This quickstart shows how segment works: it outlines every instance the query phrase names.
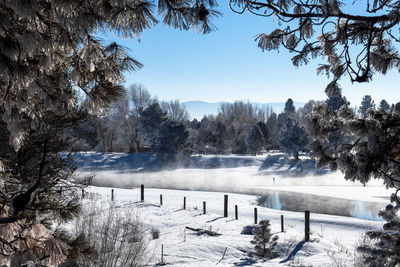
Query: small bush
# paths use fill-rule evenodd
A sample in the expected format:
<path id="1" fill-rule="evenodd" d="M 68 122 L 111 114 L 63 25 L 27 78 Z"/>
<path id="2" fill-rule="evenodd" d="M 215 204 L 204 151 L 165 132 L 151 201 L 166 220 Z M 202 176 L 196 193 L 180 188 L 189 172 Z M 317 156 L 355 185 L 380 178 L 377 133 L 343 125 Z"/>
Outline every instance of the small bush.
<path id="1" fill-rule="evenodd" d="M 83 236 L 86 244 L 90 245 L 91 253 L 79 253 L 75 259 L 79 266 L 142 266 L 149 260 L 147 251 L 148 241 L 145 234 L 145 230 L 141 222 L 139 217 L 130 210 L 112 205 L 99 208 L 89 204 L 84 210 L 82 216 L 76 221 L 75 232 L 75 236 Z"/>
<path id="2" fill-rule="evenodd" d="M 253 230 L 257 229 L 259 227 L 255 225 L 247 225 L 245 226 L 244 226 L 241 232 L 241 234 L 249 235 L 253 235 Z"/>
<path id="3" fill-rule="evenodd" d="M 151 230 L 151 235 L 153 239 L 158 239 L 160 236 L 160 230 L 158 228 L 154 227 L 152 227 Z"/>
<path id="4" fill-rule="evenodd" d="M 269 259 L 274 257 L 273 249 L 277 243 L 278 236 L 275 236 L 272 238 L 269 220 L 263 220 L 259 222 L 259 226 L 255 229 L 253 231 L 254 237 L 251 243 L 255 245 L 255 250 L 257 255 L 261 257 Z"/>

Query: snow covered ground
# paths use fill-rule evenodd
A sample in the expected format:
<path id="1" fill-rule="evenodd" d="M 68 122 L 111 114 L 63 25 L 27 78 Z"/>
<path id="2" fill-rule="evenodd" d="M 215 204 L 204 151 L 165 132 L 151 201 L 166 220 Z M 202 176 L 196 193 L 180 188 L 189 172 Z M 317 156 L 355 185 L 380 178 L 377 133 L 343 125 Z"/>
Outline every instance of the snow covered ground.
<path id="1" fill-rule="evenodd" d="M 93 186 L 87 190 L 101 193 L 103 201 L 109 201 L 111 187 L 115 188 L 116 202 L 128 208 L 136 209 L 147 224 L 157 226 L 161 232 L 160 239 L 150 242 L 154 252 L 153 265 L 159 261 L 161 244 L 164 245 L 165 260 L 168 264 L 176 266 L 210 266 L 218 263 L 227 247 L 225 258 L 217 265 L 226 266 L 311 266 L 351 266 L 354 262 L 354 249 L 362 234 L 367 229 L 381 229 L 383 221 L 377 221 L 377 211 L 388 203 L 391 191 L 382 186 L 380 181 L 372 181 L 365 186 L 344 180 L 343 175 L 339 173 L 332 173 L 327 170 L 316 171 L 305 157 L 299 164 L 279 154 L 271 154 L 267 156 L 195 156 L 178 168 L 159 171 L 146 170 L 146 163 L 152 160 L 151 154 L 79 153 L 74 156 L 78 166 L 78 176 L 94 173 Z M 244 226 L 253 224 L 254 207 L 258 208 L 259 219 L 271 219 L 272 231 L 279 236 L 277 250 L 278 258 L 265 262 L 249 254 L 253 249 L 250 243 L 252 236 L 239 234 Z M 311 242 L 303 243 L 304 235 L 304 209 L 311 209 Z M 214 230 L 222 235 L 217 237 L 199 236 L 188 230 L 184 230 L 186 226 Z M 223 194 L 229 194 L 229 218 L 223 218 Z M 145 185 L 145 203 L 139 203 L 140 183 Z M 280 215 L 285 215 L 285 233 L 280 233 Z M 239 220 L 234 220 L 233 205 L 239 206 Z M 202 202 L 207 200 L 207 215 L 202 215 Z M 164 205 L 159 207 L 159 194 L 163 194 Z M 182 210 L 184 195 L 187 199 L 187 210 Z M 336 216 L 328 214 L 338 214 L 347 216 Z"/>
<path id="2" fill-rule="evenodd" d="M 219 262 L 226 248 L 226 254 L 218 266 L 335 266 L 335 261 L 345 266 L 352 266 L 354 262 L 354 250 L 356 243 L 360 241 L 363 232 L 368 229 L 381 229 L 382 222 L 371 221 L 353 218 L 311 213 L 311 242 L 304 243 L 304 213 L 283 211 L 257 206 L 257 197 L 252 195 L 228 193 L 229 197 L 228 205 L 229 209 L 228 219 L 223 217 L 224 192 L 207 192 L 145 188 L 145 202 L 140 202 L 140 188 L 133 189 L 114 189 L 114 196 L 116 205 L 135 210 L 146 225 L 158 228 L 160 232 L 160 238 L 151 241 L 149 249 L 151 258 L 150 265 L 160 263 L 161 253 L 161 245 L 164 245 L 164 261 L 170 266 L 212 266 Z M 265 261 L 251 254 L 253 248 L 250 242 L 254 236 L 241 234 L 243 227 L 254 224 L 254 207 L 258 208 L 258 218 L 270 220 L 273 233 L 279 237 L 276 249 L 278 257 L 269 261 Z M 86 190 L 101 194 L 101 199 L 96 201 L 111 203 L 111 188 L 92 186 Z M 222 235 L 219 236 L 197 235 L 195 231 L 185 230 L 186 226 L 194 228 L 210 229 Z M 284 215 L 285 232 L 281 233 L 280 215 Z M 239 219 L 235 221 L 234 214 L 234 205 L 238 205 Z M 203 216 L 202 205 L 205 200 L 207 204 L 207 214 Z M 163 205 L 159 206 L 159 195 L 163 194 Z M 183 210 L 183 197 L 187 199 L 186 210 Z"/>

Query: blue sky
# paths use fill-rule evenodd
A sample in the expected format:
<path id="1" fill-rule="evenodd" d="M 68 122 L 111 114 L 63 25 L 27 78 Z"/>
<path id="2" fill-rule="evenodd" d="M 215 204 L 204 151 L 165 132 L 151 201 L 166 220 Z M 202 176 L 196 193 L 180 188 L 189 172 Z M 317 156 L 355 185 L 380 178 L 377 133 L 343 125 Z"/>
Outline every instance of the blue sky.
<path id="1" fill-rule="evenodd" d="M 290 59 L 292 55 L 282 48 L 278 51 L 261 51 L 254 40 L 255 35 L 262 32 L 268 33 L 279 25 L 271 18 L 263 18 L 248 14 L 238 15 L 229 10 L 226 1 L 220 1 L 221 5 L 219 9 L 224 15 L 220 18 L 213 21 L 219 29 L 205 36 L 194 31 L 181 31 L 166 27 L 161 23 L 143 33 L 139 43 L 137 39 L 120 39 L 108 35 L 103 38 L 107 41 L 114 40 L 130 49 L 131 55 L 145 65 L 141 70 L 126 74 L 126 84 L 139 83 L 145 85 L 151 94 L 155 95 L 161 100 L 179 99 L 180 101 L 201 100 L 210 102 L 244 100 L 249 100 L 255 102 L 284 102 L 289 97 L 296 101 L 305 102 L 311 99 L 321 100 L 326 98 L 323 90 L 330 80 L 323 76 L 317 76 L 315 70 L 319 62 L 312 62 L 308 65 L 297 68 L 293 66 Z M 377 104 L 383 97 L 390 103 L 399 102 L 400 98 L 397 86 L 400 81 L 399 72 L 391 70 L 386 76 L 375 75 L 372 82 L 365 84 L 352 84 L 346 76 L 341 82 L 344 94 L 353 105 L 359 105 L 363 96 L 369 93 Z"/>

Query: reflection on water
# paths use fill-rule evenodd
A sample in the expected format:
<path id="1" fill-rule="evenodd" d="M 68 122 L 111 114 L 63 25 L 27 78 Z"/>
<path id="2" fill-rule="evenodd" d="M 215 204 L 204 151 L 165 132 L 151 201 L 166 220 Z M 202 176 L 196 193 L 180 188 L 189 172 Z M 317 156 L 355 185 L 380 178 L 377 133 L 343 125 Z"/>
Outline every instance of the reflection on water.
<path id="1" fill-rule="evenodd" d="M 382 220 L 378 215 L 378 213 L 373 213 L 372 210 L 368 209 L 363 202 L 359 201 L 355 203 L 354 204 L 352 212 L 352 217 L 368 220 L 370 220 L 377 221 Z"/>
<path id="2" fill-rule="evenodd" d="M 293 211 L 301 211 L 310 210 L 310 212 L 315 213 L 334 215 L 353 217 L 368 220 L 372 220 L 377 221 L 382 220 L 378 215 L 379 210 L 384 209 L 385 205 L 384 203 L 367 202 L 363 201 L 349 200 L 301 193 L 280 191 L 268 190 L 259 198 L 259 205 L 273 209 Z"/>
<path id="3" fill-rule="evenodd" d="M 282 209 L 282 206 L 279 199 L 279 193 L 277 192 L 273 192 L 272 194 L 267 197 L 267 202 L 266 200 L 265 206 L 273 209 L 280 210 Z"/>

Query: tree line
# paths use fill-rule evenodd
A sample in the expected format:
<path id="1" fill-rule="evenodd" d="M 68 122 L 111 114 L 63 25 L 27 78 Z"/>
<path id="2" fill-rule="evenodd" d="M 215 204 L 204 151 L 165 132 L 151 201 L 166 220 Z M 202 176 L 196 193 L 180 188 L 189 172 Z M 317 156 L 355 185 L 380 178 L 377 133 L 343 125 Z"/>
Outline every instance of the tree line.
<path id="1" fill-rule="evenodd" d="M 313 109 L 324 103 L 329 111 L 333 112 L 338 110 L 344 105 L 350 107 L 350 103 L 341 95 L 328 97 L 325 101 L 318 101 L 310 100 L 302 107 L 296 110 L 292 98 L 287 99 L 283 112 L 276 114 L 271 107 L 260 107 L 249 102 L 239 101 L 232 103 L 221 103 L 217 115 L 204 115 L 201 120 L 194 119 L 190 120 L 189 115 L 184 105 L 177 100 L 166 102 L 151 96 L 150 92 L 141 84 L 133 84 L 129 88 L 125 88 L 122 96 L 111 103 L 110 108 L 89 116 L 73 130 L 76 139 L 71 148 L 72 151 L 122 152 L 126 153 L 145 152 L 154 152 L 164 160 L 176 160 L 191 154 L 250 154 L 255 155 L 272 150 L 280 150 L 298 159 L 299 154 L 310 151 L 310 146 L 313 140 L 311 135 L 313 124 L 311 120 Z M 365 95 L 358 109 L 353 108 L 358 117 L 366 119 L 368 109 L 377 109 L 370 95 Z M 396 107 L 383 99 L 380 103 L 378 109 L 388 112 Z"/>

